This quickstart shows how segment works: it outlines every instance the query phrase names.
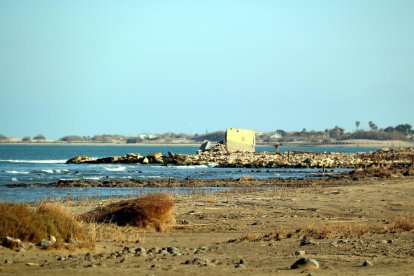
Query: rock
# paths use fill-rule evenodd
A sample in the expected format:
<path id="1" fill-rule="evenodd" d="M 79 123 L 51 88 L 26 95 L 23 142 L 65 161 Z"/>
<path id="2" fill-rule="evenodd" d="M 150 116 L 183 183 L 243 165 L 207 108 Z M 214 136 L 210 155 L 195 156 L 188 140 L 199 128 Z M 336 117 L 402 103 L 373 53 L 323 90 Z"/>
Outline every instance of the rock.
<path id="1" fill-rule="evenodd" d="M 21 247 L 22 248 L 17 249 L 16 252 L 23 253 L 27 251 L 25 249 Z"/>
<path id="2" fill-rule="evenodd" d="M 53 243 L 52 244 L 56 243 L 56 238 L 52 235 L 51 235 L 49 240 Z"/>
<path id="3" fill-rule="evenodd" d="M 91 253 L 87 253 L 84 258 L 85 261 L 91 262 L 95 260 L 92 254 Z"/>
<path id="4" fill-rule="evenodd" d="M 144 157 L 141 162 L 143 164 L 149 164 L 149 159 L 146 157 Z"/>
<path id="5" fill-rule="evenodd" d="M 11 238 L 13 237 L 5 236 L 7 237 L 3 239 L 2 245 L 13 250 L 15 250 L 23 247 L 23 244 L 21 240 L 16 238 Z"/>
<path id="6" fill-rule="evenodd" d="M 169 151 L 168 152 L 168 157 L 171 158 L 175 158 L 175 154 L 173 152 Z"/>
<path id="7" fill-rule="evenodd" d="M 305 256 L 306 252 L 307 251 L 301 250 L 297 251 L 296 250 L 294 254 L 297 256 Z"/>
<path id="8" fill-rule="evenodd" d="M 140 154 L 130 153 L 128 155 L 127 153 L 124 159 L 127 163 L 138 163 L 141 158 L 141 155 Z"/>
<path id="9" fill-rule="evenodd" d="M 13 264 L 13 260 L 9 258 L 5 260 L 5 263 L 8 264 Z"/>
<path id="10" fill-rule="evenodd" d="M 96 160 L 88 156 L 78 156 L 73 158 L 72 158 L 66 161 L 67 164 L 77 164 L 89 162 L 93 162 Z"/>
<path id="11" fill-rule="evenodd" d="M 364 261 L 362 265 L 363 266 L 373 266 L 373 263 L 371 261 L 365 260 Z"/>
<path id="12" fill-rule="evenodd" d="M 67 242 L 73 244 L 77 244 L 78 243 L 76 239 L 72 237 L 68 239 Z"/>
<path id="13" fill-rule="evenodd" d="M 164 162 L 162 153 L 158 153 L 160 152 L 156 153 L 151 153 L 147 155 L 147 157 L 150 163 L 159 163 L 163 164 Z"/>
<path id="14" fill-rule="evenodd" d="M 37 263 L 29 262 L 25 264 L 28 266 L 39 266 L 39 264 Z"/>
<path id="15" fill-rule="evenodd" d="M 40 241 L 39 245 L 41 249 L 45 249 L 49 248 L 52 244 L 49 240 L 44 239 Z"/>
<path id="16" fill-rule="evenodd" d="M 147 254 L 147 253 L 146 249 L 142 247 L 139 247 L 135 249 L 135 256 L 146 256 Z"/>
<path id="17" fill-rule="evenodd" d="M 296 262 L 292 264 L 290 268 L 293 269 L 303 269 L 307 270 L 314 269 L 319 269 L 320 265 L 319 262 L 313 259 L 307 258 L 301 258 L 296 261 Z"/>
<path id="18" fill-rule="evenodd" d="M 50 236 L 50 239 L 49 240 L 45 239 L 42 239 L 39 244 L 40 248 L 42 249 L 46 249 L 48 248 L 55 243 L 56 243 L 56 238 L 54 236 Z"/>
<path id="19" fill-rule="evenodd" d="M 209 141 L 204 141 L 200 146 L 200 148 L 198 148 L 202 151 L 205 151 L 210 149 L 211 147 L 211 142 Z"/>
<path id="20" fill-rule="evenodd" d="M 176 255 L 176 256 L 181 255 L 181 253 L 179 249 L 175 247 L 167 247 L 167 251 L 169 254 Z"/>

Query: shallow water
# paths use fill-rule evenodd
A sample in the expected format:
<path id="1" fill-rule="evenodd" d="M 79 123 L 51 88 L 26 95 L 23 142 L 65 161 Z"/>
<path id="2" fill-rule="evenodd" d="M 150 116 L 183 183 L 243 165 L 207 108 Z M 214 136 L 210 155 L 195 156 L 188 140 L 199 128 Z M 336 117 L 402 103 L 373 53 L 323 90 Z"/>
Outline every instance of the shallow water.
<path id="1" fill-rule="evenodd" d="M 49 183 L 61 180 L 93 180 L 98 181 L 132 179 L 153 179 L 168 178 L 183 179 L 187 178 L 202 179 L 237 178 L 248 175 L 257 178 L 298 178 L 311 177 L 319 173 L 321 169 L 280 169 L 215 168 L 214 164 L 195 166 L 169 166 L 133 164 L 65 164 L 66 160 L 75 156 L 84 155 L 99 158 L 110 156 L 122 156 L 128 153 L 138 153 L 146 155 L 152 152 L 161 152 L 166 155 L 169 150 L 175 153 L 194 154 L 198 148 L 197 146 L 140 146 L 74 145 L 0 145 L 0 201 L 31 201 L 49 198 L 125 196 L 131 194 L 138 195 L 144 193 L 149 188 L 45 188 L 40 187 L 18 188 L 11 189 L 4 186 L 8 184 L 21 183 Z M 323 152 L 327 151 L 358 152 L 374 151 L 374 148 L 343 148 L 321 147 L 281 147 L 280 151 L 290 150 Z M 174 193 L 185 193 L 190 191 L 186 188 L 175 188 L 168 190 Z M 256 151 L 275 151 L 272 146 L 258 146 Z M 221 190 L 217 188 L 209 188 L 215 190 Z M 343 171 L 339 169 L 335 172 Z"/>

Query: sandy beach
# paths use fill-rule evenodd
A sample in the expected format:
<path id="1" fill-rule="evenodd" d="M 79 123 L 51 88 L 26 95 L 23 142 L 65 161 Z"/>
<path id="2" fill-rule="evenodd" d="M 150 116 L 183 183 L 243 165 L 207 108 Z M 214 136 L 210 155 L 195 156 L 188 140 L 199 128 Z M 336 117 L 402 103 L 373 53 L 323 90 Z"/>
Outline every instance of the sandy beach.
<path id="1" fill-rule="evenodd" d="M 290 265 L 303 256 L 319 261 L 320 269 L 309 271 L 314 275 L 410 275 L 414 269 L 414 232 L 404 228 L 404 223 L 413 224 L 414 196 L 414 178 L 365 179 L 341 185 L 341 178 L 334 185 L 319 185 L 315 182 L 308 187 L 261 190 L 253 188 L 243 191 L 219 193 L 197 193 L 186 195 L 173 195 L 176 206 L 174 213 L 176 222 L 164 232 L 128 226 L 124 227 L 108 224 L 95 225 L 95 249 L 66 248 L 46 250 L 28 246 L 24 252 L 16 252 L 7 248 L 0 248 L 0 272 L 4 275 L 57 275 L 124 275 L 128 274 L 149 275 L 226 275 L 230 274 L 257 275 L 296 275 L 306 269 L 290 269 Z M 72 214 L 79 215 L 115 200 L 106 200 L 60 201 Z M 148 254 L 137 256 L 136 248 L 144 248 Z"/>

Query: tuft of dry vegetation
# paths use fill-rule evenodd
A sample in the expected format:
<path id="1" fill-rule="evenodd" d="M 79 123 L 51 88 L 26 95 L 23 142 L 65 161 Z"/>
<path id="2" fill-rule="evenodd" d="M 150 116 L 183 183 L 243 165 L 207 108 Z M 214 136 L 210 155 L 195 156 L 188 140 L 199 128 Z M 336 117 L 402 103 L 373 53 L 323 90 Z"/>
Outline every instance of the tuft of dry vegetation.
<path id="1" fill-rule="evenodd" d="M 74 217 L 61 206 L 57 204 L 41 203 L 35 210 L 31 210 L 26 204 L 14 204 L 7 203 L 3 204 L 0 204 L 0 238 L 4 238 L 8 236 L 21 239 L 23 241 L 33 242 L 36 243 L 43 239 L 46 239 L 52 235 L 61 240 L 66 240 L 70 238 L 81 239 L 84 235 L 82 226 Z"/>
<path id="2" fill-rule="evenodd" d="M 393 230 L 396 231 L 410 231 L 414 230 L 414 214 L 410 214 L 398 217 L 397 217 L 394 223 Z"/>
<path id="3" fill-rule="evenodd" d="M 153 227 L 158 231 L 162 231 L 166 229 L 168 225 L 174 222 L 174 217 L 173 212 L 175 205 L 173 199 L 170 195 L 162 194 L 149 194 L 144 197 L 116 202 L 103 207 L 99 207 L 96 209 L 82 215 L 81 217 L 84 221 L 100 223 L 113 223 L 122 226 L 152 227 Z"/>

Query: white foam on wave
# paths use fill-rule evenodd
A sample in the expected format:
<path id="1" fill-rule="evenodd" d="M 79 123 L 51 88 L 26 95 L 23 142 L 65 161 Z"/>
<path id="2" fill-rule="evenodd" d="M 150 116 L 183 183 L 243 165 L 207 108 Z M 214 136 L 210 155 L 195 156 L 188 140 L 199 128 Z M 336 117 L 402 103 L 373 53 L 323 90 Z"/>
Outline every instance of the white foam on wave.
<path id="1" fill-rule="evenodd" d="M 13 177 L 11 180 L 14 181 L 18 181 L 18 179 Z"/>
<path id="2" fill-rule="evenodd" d="M 48 173 L 50 174 L 53 174 L 54 171 L 51 169 L 47 169 L 43 170 L 40 171 Z"/>
<path id="3" fill-rule="evenodd" d="M 100 180 L 100 177 L 98 176 L 93 176 L 89 177 L 82 177 L 86 180 Z"/>
<path id="4" fill-rule="evenodd" d="M 6 171 L 6 173 L 13 174 L 28 174 L 31 172 L 21 171 L 17 171 L 14 170 L 10 171 Z"/>
<path id="5" fill-rule="evenodd" d="M 210 166 L 204 165 L 190 165 L 188 166 L 177 166 L 174 168 L 181 169 L 196 169 L 203 168 L 207 168 Z"/>
<path id="6" fill-rule="evenodd" d="M 29 163 L 46 164 L 62 164 L 66 163 L 67 160 L 0 160 L 0 162 L 18 163 Z"/>
<path id="7" fill-rule="evenodd" d="M 119 166 L 117 167 L 106 167 L 105 170 L 110 171 L 123 171 L 127 168 L 124 166 Z"/>

